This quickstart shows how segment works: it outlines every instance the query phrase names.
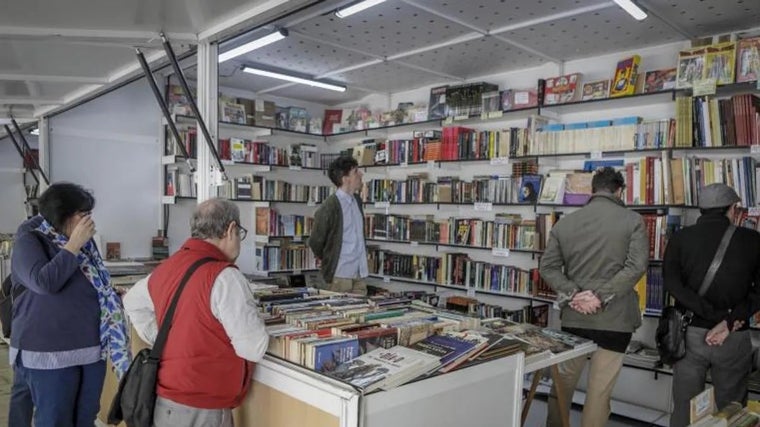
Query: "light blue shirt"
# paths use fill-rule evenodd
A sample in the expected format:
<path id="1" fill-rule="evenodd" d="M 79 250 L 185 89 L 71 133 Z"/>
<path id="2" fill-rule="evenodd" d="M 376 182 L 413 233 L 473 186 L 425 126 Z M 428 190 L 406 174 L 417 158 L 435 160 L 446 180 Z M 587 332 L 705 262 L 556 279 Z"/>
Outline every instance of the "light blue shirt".
<path id="1" fill-rule="evenodd" d="M 21 350 L 21 359 L 22 363 L 25 368 L 45 370 L 59 369 L 92 364 L 101 360 L 101 349 L 99 345 L 91 347 L 67 351 L 49 352 L 37 352 L 25 350 Z M 14 366 L 19 350 L 10 346 L 9 353 L 10 365 Z"/>
<path id="2" fill-rule="evenodd" d="M 369 275 L 363 225 L 363 218 L 355 197 L 347 193 L 340 189 L 337 189 L 336 194 L 341 205 L 343 226 L 342 233 L 343 238 L 342 242 L 340 255 L 334 276 L 341 278 L 355 278 L 359 277 L 363 278 Z"/>

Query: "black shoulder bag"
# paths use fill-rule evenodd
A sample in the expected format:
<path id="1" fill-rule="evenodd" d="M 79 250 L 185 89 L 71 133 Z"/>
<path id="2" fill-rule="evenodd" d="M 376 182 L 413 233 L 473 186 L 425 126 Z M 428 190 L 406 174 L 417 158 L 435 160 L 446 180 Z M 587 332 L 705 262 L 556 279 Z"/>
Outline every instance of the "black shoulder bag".
<path id="1" fill-rule="evenodd" d="M 165 317 L 161 325 L 152 349 L 147 348 L 140 351 L 133 359 L 127 372 L 121 380 L 116 394 L 109 410 L 107 420 L 108 424 L 118 424 L 123 420 L 128 427 L 149 427 L 153 425 L 153 417 L 156 398 L 157 377 L 160 361 L 172 322 L 175 310 L 180 296 L 185 286 L 195 271 L 204 264 L 215 260 L 212 258 L 204 258 L 195 262 L 184 275 L 174 295 Z"/>
<path id="2" fill-rule="evenodd" d="M 659 321 L 656 333 L 656 341 L 661 363 L 671 365 L 685 357 L 686 353 L 686 331 L 694 315 L 693 311 L 680 309 L 673 306 L 666 306 L 663 311 Z M 735 225 L 730 225 L 725 232 L 712 262 L 704 278 L 698 293 L 700 297 L 704 295 L 710 287 L 721 264 L 730 241 L 736 229 Z"/>

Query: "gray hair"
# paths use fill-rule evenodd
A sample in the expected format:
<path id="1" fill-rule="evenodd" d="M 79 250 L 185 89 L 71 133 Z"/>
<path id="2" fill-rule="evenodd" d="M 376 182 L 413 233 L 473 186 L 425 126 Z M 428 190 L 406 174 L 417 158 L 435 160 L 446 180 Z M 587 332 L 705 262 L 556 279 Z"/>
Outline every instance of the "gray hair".
<path id="1" fill-rule="evenodd" d="M 197 206 L 192 215 L 190 223 L 191 229 L 191 234 L 192 238 L 205 239 L 222 238 L 229 226 L 233 221 L 240 225 L 240 211 L 236 204 L 228 200 L 215 198 L 204 201 Z"/>

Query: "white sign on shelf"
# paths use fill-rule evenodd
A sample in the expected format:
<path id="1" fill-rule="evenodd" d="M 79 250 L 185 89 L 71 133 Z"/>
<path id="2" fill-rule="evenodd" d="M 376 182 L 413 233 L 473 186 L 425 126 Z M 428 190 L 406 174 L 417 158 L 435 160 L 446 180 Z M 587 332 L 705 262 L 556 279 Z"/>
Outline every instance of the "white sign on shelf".
<path id="1" fill-rule="evenodd" d="M 386 201 L 382 201 L 384 202 L 375 202 L 374 205 L 375 208 L 379 208 L 388 209 L 390 206 L 390 202 Z"/>
<path id="2" fill-rule="evenodd" d="M 470 297 L 475 297 L 476 293 L 475 289 L 473 288 L 468 287 L 466 293 L 467 296 Z"/>
<path id="3" fill-rule="evenodd" d="M 429 160 L 428 159 L 427 164 L 428 169 L 434 169 L 436 166 L 436 161 L 434 160 Z"/>
<path id="4" fill-rule="evenodd" d="M 494 111 L 489 113 L 488 114 L 488 118 L 491 119 L 502 118 L 503 116 L 503 111 Z"/>
<path id="5" fill-rule="evenodd" d="M 509 257 L 510 255 L 510 250 L 507 248 L 492 248 L 492 254 L 493 256 L 502 257 Z"/>
<path id="6" fill-rule="evenodd" d="M 419 246 L 419 242 L 415 241 L 411 241 L 410 244 L 412 246 Z"/>
<path id="7" fill-rule="evenodd" d="M 307 207 L 315 207 L 317 205 L 315 201 L 311 200 L 310 199 L 307 203 Z"/>
<path id="8" fill-rule="evenodd" d="M 390 283 L 391 279 L 389 276 L 383 276 L 383 282 L 386 283 Z"/>
<path id="9" fill-rule="evenodd" d="M 750 207 L 748 210 L 748 216 L 760 216 L 760 207 Z"/>
<path id="10" fill-rule="evenodd" d="M 490 161 L 490 165 L 508 165 L 509 163 L 509 157 L 505 156 L 503 157 L 499 157 L 491 158 Z"/>
<path id="11" fill-rule="evenodd" d="M 490 202 L 478 202 L 474 203 L 474 210 L 477 211 L 492 211 L 493 209 L 493 204 Z"/>
<path id="12" fill-rule="evenodd" d="M 298 242 L 302 242 L 303 239 L 302 236 L 298 235 L 293 237 L 293 242 L 298 243 Z"/>
<path id="13" fill-rule="evenodd" d="M 489 113 L 483 112 L 480 117 L 481 120 L 487 120 L 489 117 Z"/>
<path id="14" fill-rule="evenodd" d="M 602 159 L 603 157 L 603 152 L 601 151 L 592 151 L 590 154 L 590 158 L 593 159 Z"/>
<path id="15" fill-rule="evenodd" d="M 699 96 L 714 95 L 717 89 L 717 82 L 715 78 L 710 78 L 706 79 L 695 80 L 693 83 L 693 96 L 695 97 Z"/>
<path id="16" fill-rule="evenodd" d="M 455 116 L 454 119 L 456 121 L 468 120 L 469 119 L 469 115 L 458 115 L 460 116 Z"/>
<path id="17" fill-rule="evenodd" d="M 290 167 L 289 165 L 289 170 L 302 170 L 302 167 L 300 166 L 291 165 Z"/>
<path id="18" fill-rule="evenodd" d="M 751 146 L 750 150 L 751 154 L 760 154 L 760 145 L 751 145 Z"/>
<path id="19" fill-rule="evenodd" d="M 403 162 L 399 164 L 399 167 L 405 168 L 408 167 L 408 162 Z"/>
<path id="20" fill-rule="evenodd" d="M 443 122 L 444 125 L 451 125 L 453 122 L 454 118 L 452 116 L 448 116 Z"/>

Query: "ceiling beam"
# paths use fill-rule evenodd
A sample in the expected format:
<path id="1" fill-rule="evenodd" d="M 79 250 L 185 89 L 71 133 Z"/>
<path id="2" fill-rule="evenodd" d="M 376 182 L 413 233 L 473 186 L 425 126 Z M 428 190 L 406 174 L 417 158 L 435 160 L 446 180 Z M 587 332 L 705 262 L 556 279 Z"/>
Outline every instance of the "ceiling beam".
<path id="1" fill-rule="evenodd" d="M 34 27 L 24 27 L 6 26 L 0 25 L 0 37 L 5 38 L 21 37 L 26 38 L 34 37 L 38 38 L 55 37 L 60 37 L 64 42 L 66 38 L 74 38 L 94 40 L 125 39 L 151 40 L 159 38 L 159 31 L 113 30 L 101 30 L 66 28 Z M 167 37 L 174 41 L 178 41 L 197 43 L 198 39 L 196 35 L 191 33 L 166 33 Z"/>
<path id="2" fill-rule="evenodd" d="M 63 105 L 64 101 L 60 99 L 56 99 L 33 97 L 0 97 L 0 105 L 15 105 L 13 104 L 28 105 L 40 104 L 49 105 Z"/>
<path id="3" fill-rule="evenodd" d="M 76 76 L 50 75 L 20 74 L 9 72 L 4 72 L 0 71 L 0 81 L 15 81 L 38 82 L 65 83 L 97 84 L 104 84 L 108 83 L 108 78 Z"/>

